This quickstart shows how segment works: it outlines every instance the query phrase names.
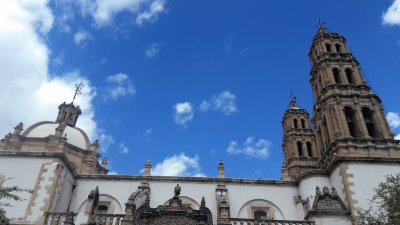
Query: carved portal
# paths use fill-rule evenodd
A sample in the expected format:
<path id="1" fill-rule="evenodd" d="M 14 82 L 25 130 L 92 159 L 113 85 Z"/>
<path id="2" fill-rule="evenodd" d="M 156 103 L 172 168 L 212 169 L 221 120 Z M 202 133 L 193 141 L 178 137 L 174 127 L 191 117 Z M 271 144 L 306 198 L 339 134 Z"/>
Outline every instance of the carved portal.
<path id="1" fill-rule="evenodd" d="M 310 216 L 325 215 L 323 214 L 334 215 L 345 215 L 349 214 L 349 211 L 342 200 L 340 198 L 337 193 L 337 192 L 333 186 L 331 192 L 328 187 L 325 186 L 322 191 L 320 189 L 317 185 L 316 190 L 316 195 L 313 204 L 312 208 L 309 212 L 306 217 L 307 218 Z"/>
<path id="2" fill-rule="evenodd" d="M 148 197 L 145 202 L 142 206 L 140 206 L 135 212 L 133 225 L 201 225 L 213 225 L 212 215 L 209 209 L 205 205 L 204 196 L 201 202 L 200 210 L 195 210 L 190 207 L 184 206 L 179 196 L 181 187 L 180 188 L 178 184 L 174 191 L 174 197 L 169 200 L 169 204 L 164 206 L 159 206 L 156 208 L 150 208 L 150 202 Z"/>

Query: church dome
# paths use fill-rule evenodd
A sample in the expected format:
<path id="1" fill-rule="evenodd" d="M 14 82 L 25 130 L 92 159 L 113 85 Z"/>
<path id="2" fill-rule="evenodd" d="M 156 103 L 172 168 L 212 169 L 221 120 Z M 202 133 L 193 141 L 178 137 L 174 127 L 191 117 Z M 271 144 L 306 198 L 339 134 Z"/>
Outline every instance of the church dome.
<path id="1" fill-rule="evenodd" d="M 66 137 L 67 139 L 67 143 L 73 145 L 82 149 L 89 149 L 90 143 L 89 139 L 86 133 L 81 129 L 76 127 L 67 126 L 63 129 L 61 137 Z M 44 121 L 35 124 L 28 128 L 28 129 L 21 135 L 25 137 L 40 138 L 44 138 L 50 135 L 55 135 L 56 133 L 56 129 L 60 124 L 56 122 Z"/>

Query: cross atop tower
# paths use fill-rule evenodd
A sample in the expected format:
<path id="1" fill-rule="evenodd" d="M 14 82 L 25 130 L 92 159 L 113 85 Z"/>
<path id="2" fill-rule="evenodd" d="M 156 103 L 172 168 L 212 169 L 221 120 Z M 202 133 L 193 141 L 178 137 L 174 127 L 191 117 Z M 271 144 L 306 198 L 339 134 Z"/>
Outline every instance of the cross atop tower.
<path id="1" fill-rule="evenodd" d="M 75 84 L 75 92 L 72 102 L 73 103 L 77 95 L 81 94 L 81 91 L 84 86 L 83 82 L 82 81 L 79 83 Z"/>

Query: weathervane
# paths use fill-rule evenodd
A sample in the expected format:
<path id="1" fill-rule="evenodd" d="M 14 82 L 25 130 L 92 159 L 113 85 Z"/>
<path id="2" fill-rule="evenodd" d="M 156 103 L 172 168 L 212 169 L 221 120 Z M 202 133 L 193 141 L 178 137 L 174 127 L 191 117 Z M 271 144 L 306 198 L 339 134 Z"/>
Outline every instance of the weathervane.
<path id="1" fill-rule="evenodd" d="M 319 17 L 318 22 L 318 28 L 322 28 L 325 29 L 325 25 L 324 27 L 325 23 L 326 22 L 321 22 L 321 20 Z"/>
<path id="2" fill-rule="evenodd" d="M 75 92 L 72 102 L 73 103 L 77 95 L 81 94 L 81 91 L 84 86 L 83 82 L 82 82 L 75 84 Z"/>

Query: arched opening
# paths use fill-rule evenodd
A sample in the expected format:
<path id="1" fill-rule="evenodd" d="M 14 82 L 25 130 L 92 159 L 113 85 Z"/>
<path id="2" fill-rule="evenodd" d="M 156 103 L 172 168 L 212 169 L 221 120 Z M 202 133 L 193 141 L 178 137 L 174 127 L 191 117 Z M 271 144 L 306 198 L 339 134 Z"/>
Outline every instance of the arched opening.
<path id="1" fill-rule="evenodd" d="M 362 109 L 362 113 L 364 118 L 365 124 L 367 128 L 368 134 L 370 137 L 377 138 L 379 137 L 379 134 L 376 129 L 373 119 L 373 113 L 369 108 L 365 107 L 363 108 Z"/>
<path id="2" fill-rule="evenodd" d="M 347 79 L 350 85 L 351 84 L 355 84 L 354 75 L 353 77 L 353 72 L 350 68 L 346 68 L 345 71 Z"/>
<path id="3" fill-rule="evenodd" d="M 297 143 L 298 155 L 299 157 L 303 157 L 303 151 L 302 144 L 299 140 Z"/>
<path id="4" fill-rule="evenodd" d="M 342 52 L 341 49 L 341 45 L 339 44 L 335 44 L 336 52 L 341 53 Z"/>
<path id="5" fill-rule="evenodd" d="M 356 137 L 358 136 L 357 133 L 358 133 L 356 127 L 355 118 L 355 114 L 352 108 L 348 107 L 345 107 L 344 109 L 346 120 L 349 130 L 350 134 L 352 137 Z"/>
<path id="6" fill-rule="evenodd" d="M 295 129 L 299 128 L 298 127 L 298 121 L 299 120 L 295 119 L 293 120 Z"/>
<path id="7" fill-rule="evenodd" d="M 315 157 L 313 155 L 312 148 L 312 144 L 309 142 L 306 143 L 307 148 L 307 152 L 309 157 Z"/>
<path id="8" fill-rule="evenodd" d="M 340 70 L 336 68 L 333 68 L 332 71 L 334 78 L 336 84 L 341 84 L 342 82 L 340 78 Z"/>
<path id="9" fill-rule="evenodd" d="M 258 210 L 254 211 L 253 215 L 254 219 L 259 220 L 265 220 L 269 219 L 267 217 L 267 212 L 263 210 Z"/>
<path id="10" fill-rule="evenodd" d="M 331 45 L 328 43 L 325 44 L 326 50 L 327 52 L 331 52 Z"/>
<path id="11" fill-rule="evenodd" d="M 301 119 L 301 126 L 303 129 L 307 127 L 305 127 L 305 123 L 304 119 Z"/>

